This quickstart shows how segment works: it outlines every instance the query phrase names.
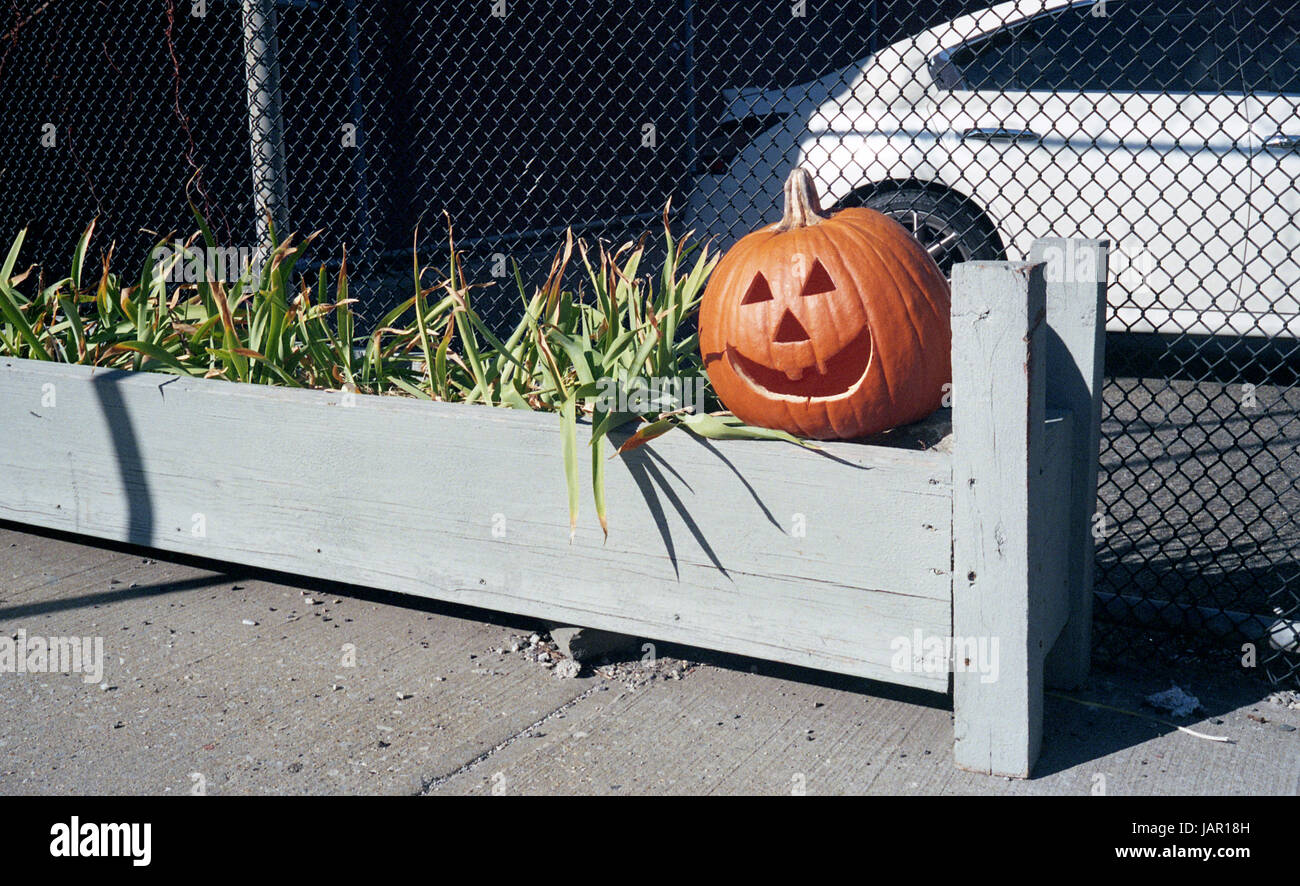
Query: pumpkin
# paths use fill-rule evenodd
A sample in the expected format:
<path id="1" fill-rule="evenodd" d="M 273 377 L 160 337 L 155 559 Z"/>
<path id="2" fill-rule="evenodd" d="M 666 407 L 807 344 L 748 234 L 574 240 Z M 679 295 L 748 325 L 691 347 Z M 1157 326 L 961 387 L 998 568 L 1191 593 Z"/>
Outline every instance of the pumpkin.
<path id="1" fill-rule="evenodd" d="M 699 316 L 699 341 L 706 371 L 723 405 L 745 422 L 817 439 L 852 439 L 921 419 L 938 408 L 951 377 L 949 283 L 924 248 L 897 222 L 868 208 L 847 208 L 828 216 L 822 211 L 810 174 L 796 167 L 785 184 L 783 220 L 742 237 L 718 262 L 703 296 Z"/>

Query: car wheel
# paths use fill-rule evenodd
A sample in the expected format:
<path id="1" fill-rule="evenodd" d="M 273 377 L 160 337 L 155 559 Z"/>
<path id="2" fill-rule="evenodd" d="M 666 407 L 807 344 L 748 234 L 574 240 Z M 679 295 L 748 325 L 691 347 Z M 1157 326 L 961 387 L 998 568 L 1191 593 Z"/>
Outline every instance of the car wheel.
<path id="1" fill-rule="evenodd" d="M 836 208 L 863 206 L 876 210 L 902 224 L 926 249 L 946 276 L 950 277 L 954 263 L 975 260 L 1003 260 L 1007 256 L 991 224 L 984 215 L 964 200 L 952 194 L 939 193 L 919 188 L 903 188 L 897 190 L 856 193 L 844 199 Z"/>

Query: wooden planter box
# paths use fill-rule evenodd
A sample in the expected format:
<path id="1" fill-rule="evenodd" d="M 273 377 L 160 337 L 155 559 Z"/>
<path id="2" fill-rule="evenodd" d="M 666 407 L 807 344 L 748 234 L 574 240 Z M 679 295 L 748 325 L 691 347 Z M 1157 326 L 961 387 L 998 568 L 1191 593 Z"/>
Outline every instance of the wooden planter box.
<path id="1" fill-rule="evenodd" d="M 558 419 L 551 415 L 395 398 L 296 390 L 0 358 L 0 519 L 162 549 L 736 653 L 954 694 L 957 763 L 977 771 L 1026 776 L 1039 749 L 1043 676 L 1072 686 L 1087 672 L 1091 590 L 1091 518 L 1095 497 L 1105 243 L 1041 241 L 1040 256 L 1071 255 L 1064 276 L 1045 264 L 971 263 L 955 272 L 952 436 L 927 450 L 898 445 L 828 444 L 821 454 L 778 442 L 704 441 L 676 432 L 608 464 L 610 536 L 603 540 L 585 490 L 579 532 L 570 543 Z M 919 661 L 926 643 L 958 638 L 955 674 Z M 966 669 L 967 640 L 997 644 L 996 671 Z M 1098 282 L 1072 282 L 1082 254 Z"/>

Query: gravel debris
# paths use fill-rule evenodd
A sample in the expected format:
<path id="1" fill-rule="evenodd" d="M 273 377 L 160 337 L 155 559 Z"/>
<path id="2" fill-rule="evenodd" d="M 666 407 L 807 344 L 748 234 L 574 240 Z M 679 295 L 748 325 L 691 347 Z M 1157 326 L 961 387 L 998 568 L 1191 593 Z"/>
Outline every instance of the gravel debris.
<path id="1" fill-rule="evenodd" d="M 1300 692 L 1292 690 L 1282 690 L 1270 694 L 1267 698 L 1268 703 L 1274 705 L 1293 710 L 1300 710 Z"/>
<path id="2" fill-rule="evenodd" d="M 486 651 L 504 655 L 518 655 L 526 661 L 551 670 L 559 679 L 572 679 L 588 673 L 632 690 L 645 687 L 657 681 L 681 680 L 702 665 L 684 659 L 663 657 L 644 660 L 640 658 L 617 660 L 606 657 L 592 663 L 590 671 L 585 671 L 582 663 L 572 660 L 561 650 L 548 634 L 533 633 L 527 636 L 513 635 L 504 643 L 489 647 Z"/>

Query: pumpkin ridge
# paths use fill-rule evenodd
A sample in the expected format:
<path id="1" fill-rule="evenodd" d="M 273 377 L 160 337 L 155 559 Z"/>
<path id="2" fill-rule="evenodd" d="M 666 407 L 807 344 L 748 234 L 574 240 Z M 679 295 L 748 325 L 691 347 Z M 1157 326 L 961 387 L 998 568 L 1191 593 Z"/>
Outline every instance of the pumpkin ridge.
<path id="1" fill-rule="evenodd" d="M 842 268 L 851 268 L 852 264 L 846 257 L 839 244 L 834 237 L 828 236 L 824 229 L 819 232 L 821 236 L 818 245 L 818 251 L 826 250 L 833 254 L 838 265 Z M 871 324 L 870 312 L 867 307 L 865 299 L 857 298 L 852 301 L 864 327 L 870 328 Z M 842 288 L 841 284 L 837 281 L 836 285 L 838 289 Z M 850 274 L 856 284 L 856 275 Z M 874 358 L 874 343 L 872 357 Z M 846 348 L 850 343 L 845 343 Z"/>
<path id="2" fill-rule="evenodd" d="M 910 266 L 905 263 L 900 263 L 910 280 L 914 285 L 918 292 L 929 292 L 923 280 L 918 277 Z M 932 298 L 925 298 L 923 300 L 933 316 L 941 324 L 946 324 L 950 322 L 949 318 L 943 316 L 938 310 Z M 947 288 L 947 282 L 944 278 L 943 285 Z M 926 259 L 930 260 L 927 252 Z M 942 277 L 941 271 L 938 276 Z M 934 270 L 938 270 L 936 266 Z"/>
<path id="3" fill-rule="evenodd" d="M 898 281 L 892 272 L 882 274 L 893 288 L 896 300 L 904 304 L 904 311 L 907 315 L 911 328 L 911 335 L 914 347 L 918 349 L 922 344 L 913 318 L 906 306 L 906 298 Z M 888 261 L 873 244 L 869 235 L 855 225 L 846 225 L 846 231 L 861 242 L 865 248 L 874 254 L 882 269 L 892 271 Z M 889 402 L 894 403 L 896 399 L 896 389 L 889 376 L 888 360 L 882 359 L 880 367 L 881 379 Z M 870 322 L 870 312 L 868 311 L 868 322 Z"/>
<path id="4" fill-rule="evenodd" d="M 943 290 L 949 294 L 948 300 L 950 304 L 949 283 L 927 252 L 926 273 L 933 272 L 930 276 L 941 283 Z M 926 298 L 925 301 L 935 319 L 940 325 L 945 327 L 950 324 L 950 317 L 939 310 L 939 306 L 934 303 L 934 299 Z M 918 278 L 909 267 L 908 272 L 919 291 L 929 292 L 929 288 L 923 284 L 926 282 Z"/>
<path id="5" fill-rule="evenodd" d="M 880 250 L 869 233 L 859 229 L 855 231 L 862 239 L 865 245 L 873 251 L 881 265 L 892 271 L 889 275 L 898 291 L 899 299 L 908 318 L 913 340 L 920 351 L 923 345 L 921 329 L 929 323 L 919 323 L 911 305 L 911 301 L 904 292 L 895 275 L 896 266 L 901 266 L 903 273 L 917 292 L 925 292 L 926 288 L 918 278 L 914 275 L 906 262 L 896 261 L 892 255 L 885 255 Z"/>

